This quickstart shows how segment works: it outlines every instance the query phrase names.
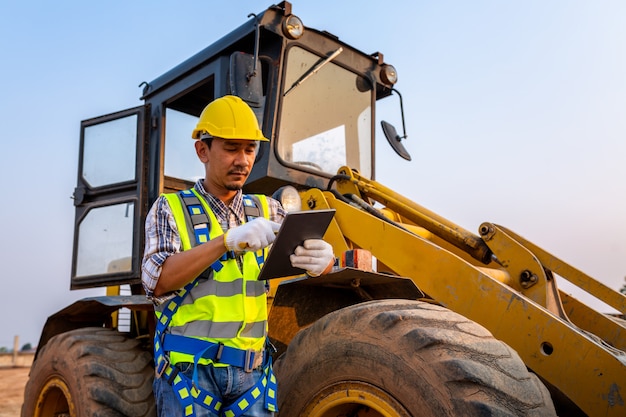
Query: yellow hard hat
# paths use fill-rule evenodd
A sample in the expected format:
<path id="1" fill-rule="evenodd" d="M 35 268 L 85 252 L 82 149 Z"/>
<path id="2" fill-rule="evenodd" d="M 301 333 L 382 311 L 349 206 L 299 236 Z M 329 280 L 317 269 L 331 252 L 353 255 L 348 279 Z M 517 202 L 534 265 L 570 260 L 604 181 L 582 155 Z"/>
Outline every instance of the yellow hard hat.
<path id="1" fill-rule="evenodd" d="M 258 121 L 252 109 L 240 98 L 236 96 L 228 95 L 214 100 L 205 107 L 201 114 L 197 125 L 192 134 L 192 139 L 200 139 L 205 133 L 211 136 L 226 139 L 240 139 L 260 141 L 270 141 L 263 134 L 259 127 Z"/>

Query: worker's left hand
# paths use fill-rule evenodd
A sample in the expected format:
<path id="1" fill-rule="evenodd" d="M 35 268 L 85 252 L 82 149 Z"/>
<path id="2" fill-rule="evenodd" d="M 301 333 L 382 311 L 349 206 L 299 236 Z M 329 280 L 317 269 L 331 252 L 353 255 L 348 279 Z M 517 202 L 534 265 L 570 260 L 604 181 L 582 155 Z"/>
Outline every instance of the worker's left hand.
<path id="1" fill-rule="evenodd" d="M 307 274 L 314 277 L 318 276 L 327 271 L 334 263 L 334 253 L 331 245 L 321 239 L 308 239 L 303 242 L 303 245 L 297 247 L 293 254 L 290 257 L 290 259 L 292 266 L 306 270 Z"/>

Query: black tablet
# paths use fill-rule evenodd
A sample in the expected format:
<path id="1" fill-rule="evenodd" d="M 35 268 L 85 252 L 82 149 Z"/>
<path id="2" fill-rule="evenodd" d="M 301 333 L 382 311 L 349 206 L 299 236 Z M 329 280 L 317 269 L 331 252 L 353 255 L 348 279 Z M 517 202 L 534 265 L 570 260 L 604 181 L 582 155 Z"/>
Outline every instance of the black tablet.
<path id="1" fill-rule="evenodd" d="M 295 250 L 298 245 L 302 245 L 305 240 L 310 239 L 321 239 L 324 235 L 335 213 L 335 209 L 325 209 L 321 210 L 301 211 L 288 213 L 282 223 L 275 240 L 270 249 L 267 257 L 258 277 L 259 280 L 265 280 L 301 274 L 307 272 L 300 268 L 292 267 L 289 257 Z"/>

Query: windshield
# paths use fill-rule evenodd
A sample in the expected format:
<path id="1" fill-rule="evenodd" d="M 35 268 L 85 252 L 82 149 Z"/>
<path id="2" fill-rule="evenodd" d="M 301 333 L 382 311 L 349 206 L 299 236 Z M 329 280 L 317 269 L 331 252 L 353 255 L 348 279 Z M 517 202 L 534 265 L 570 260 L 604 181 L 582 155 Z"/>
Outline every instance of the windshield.
<path id="1" fill-rule="evenodd" d="M 366 79 L 339 66 L 325 57 L 321 57 L 298 47 L 291 47 L 288 52 L 286 63 L 283 98 L 281 119 L 276 143 L 278 155 L 283 161 L 334 175 L 341 166 L 348 166 L 359 171 L 365 177 L 371 178 L 372 92 L 370 84 Z M 313 72 L 316 66 L 325 60 L 329 61 Z"/>

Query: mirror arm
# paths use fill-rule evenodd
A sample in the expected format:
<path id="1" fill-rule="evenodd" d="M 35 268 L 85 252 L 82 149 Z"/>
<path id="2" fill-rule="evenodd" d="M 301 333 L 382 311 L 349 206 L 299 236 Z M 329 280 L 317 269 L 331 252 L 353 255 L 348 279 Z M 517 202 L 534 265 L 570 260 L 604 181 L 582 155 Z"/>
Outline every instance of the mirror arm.
<path id="1" fill-rule="evenodd" d="M 257 64 L 259 52 L 260 30 L 260 23 L 258 18 L 256 14 L 250 13 L 247 17 L 255 17 L 255 38 L 254 57 L 254 61 L 253 68 L 252 72 L 247 74 L 248 81 L 253 77 L 257 76 Z"/>
<path id="2" fill-rule="evenodd" d="M 399 141 L 401 139 L 406 139 L 407 137 L 405 123 L 405 118 L 402 97 L 400 93 L 397 89 L 391 87 L 391 91 L 396 93 L 399 97 L 400 103 L 401 115 L 403 130 L 403 135 L 402 137 L 398 137 Z"/>

